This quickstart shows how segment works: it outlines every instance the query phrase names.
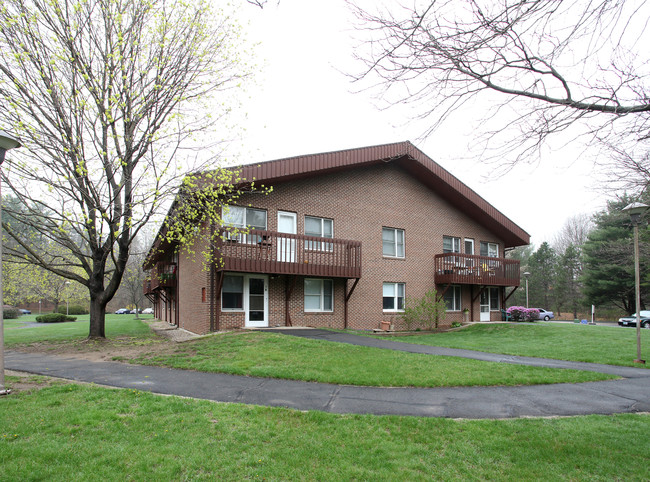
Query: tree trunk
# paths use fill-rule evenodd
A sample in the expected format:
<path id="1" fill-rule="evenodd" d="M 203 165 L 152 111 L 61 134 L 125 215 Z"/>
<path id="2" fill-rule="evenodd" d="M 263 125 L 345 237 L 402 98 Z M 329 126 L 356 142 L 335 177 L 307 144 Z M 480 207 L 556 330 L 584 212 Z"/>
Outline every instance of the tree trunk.
<path id="1" fill-rule="evenodd" d="M 97 295 L 91 294 L 90 311 L 90 323 L 89 338 L 105 338 L 105 325 L 106 303 L 101 303 L 101 297 Z"/>

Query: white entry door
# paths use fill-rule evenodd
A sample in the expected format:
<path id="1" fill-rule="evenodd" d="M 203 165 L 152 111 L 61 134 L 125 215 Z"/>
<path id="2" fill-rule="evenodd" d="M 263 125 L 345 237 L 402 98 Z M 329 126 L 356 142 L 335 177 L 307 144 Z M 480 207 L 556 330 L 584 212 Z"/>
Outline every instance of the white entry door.
<path id="1" fill-rule="evenodd" d="M 485 290 L 481 292 L 480 299 L 480 321 L 483 322 L 490 321 L 490 302 L 489 289 L 485 289 Z"/>
<path id="2" fill-rule="evenodd" d="M 246 316 L 245 323 L 247 327 L 269 327 L 268 314 L 268 276 L 260 275 L 247 275 L 245 278 L 246 287 L 245 294 L 245 312 Z"/>
<path id="3" fill-rule="evenodd" d="M 287 262 L 296 262 L 296 240 L 287 238 L 279 237 L 277 244 L 278 256 L 278 261 Z M 297 234 L 297 217 L 296 213 L 278 211 L 278 233 Z"/>

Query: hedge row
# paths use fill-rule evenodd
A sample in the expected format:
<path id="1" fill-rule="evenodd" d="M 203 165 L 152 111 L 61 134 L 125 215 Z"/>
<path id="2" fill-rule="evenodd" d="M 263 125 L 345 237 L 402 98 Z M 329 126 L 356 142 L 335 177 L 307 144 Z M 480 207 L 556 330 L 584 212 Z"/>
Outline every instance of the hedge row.
<path id="1" fill-rule="evenodd" d="M 36 317 L 36 321 L 40 323 L 54 323 L 72 321 L 76 321 L 77 318 L 73 316 L 66 316 L 65 314 L 57 313 L 51 313 L 42 315 Z"/>

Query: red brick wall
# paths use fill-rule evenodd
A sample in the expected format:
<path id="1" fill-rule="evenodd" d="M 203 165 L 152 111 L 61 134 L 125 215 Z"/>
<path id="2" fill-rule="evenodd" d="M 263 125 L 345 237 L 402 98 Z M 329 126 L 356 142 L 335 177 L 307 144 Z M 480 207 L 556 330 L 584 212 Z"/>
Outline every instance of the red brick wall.
<path id="1" fill-rule="evenodd" d="M 382 282 L 406 282 L 406 296 L 410 298 L 422 297 L 434 284 L 434 255 L 442 252 L 443 235 L 474 239 L 476 255 L 481 241 L 495 242 L 499 244 L 499 255 L 503 256 L 503 243 L 490 232 L 467 217 L 460 211 L 403 171 L 389 163 L 382 165 L 362 168 L 276 185 L 269 196 L 252 193 L 242 197 L 238 204 L 267 209 L 268 230 L 276 231 L 278 210 L 297 213 L 297 233 L 304 234 L 304 215 L 334 219 L 334 238 L 362 241 L 362 276 L 349 302 L 349 328 L 368 329 L 377 328 L 382 320 L 399 323 L 399 313 L 388 314 L 382 312 Z M 201 270 L 201 263 L 190 261 L 181 253 L 179 265 L 180 327 L 203 334 L 209 330 L 209 303 L 201 303 L 201 287 L 209 285 L 207 273 Z M 334 313 L 305 313 L 303 309 L 303 278 L 298 277 L 289 305 L 293 326 L 320 326 L 343 327 L 344 280 L 335 280 Z M 285 324 L 285 277 L 280 276 L 269 280 L 270 326 Z M 382 254 L 382 226 L 405 230 L 405 259 L 384 258 Z M 222 313 L 220 317 L 220 329 L 243 326 L 244 313 Z M 471 303 L 470 286 L 463 286 L 462 306 L 469 308 Z M 448 313 L 443 324 L 462 320 L 462 312 Z M 474 301 L 474 319 L 479 320 L 479 300 Z M 500 319 L 499 312 L 493 312 L 493 319 Z M 474 286 L 473 297 L 479 291 Z"/>
<path id="2" fill-rule="evenodd" d="M 177 275 L 178 279 L 179 327 L 197 333 L 206 333 L 210 331 L 210 321 L 209 316 L 210 310 L 209 293 L 210 289 L 209 274 L 203 254 L 206 247 L 204 240 L 200 241 L 188 251 L 180 251 L 179 256 L 178 271 Z M 205 301 L 203 301 L 203 289 L 206 294 Z"/>

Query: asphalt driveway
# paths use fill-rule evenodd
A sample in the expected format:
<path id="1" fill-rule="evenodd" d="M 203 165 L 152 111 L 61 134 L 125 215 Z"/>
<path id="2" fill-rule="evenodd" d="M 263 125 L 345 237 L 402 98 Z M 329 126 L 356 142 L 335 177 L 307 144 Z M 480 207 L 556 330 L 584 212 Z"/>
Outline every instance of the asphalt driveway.
<path id="1" fill-rule="evenodd" d="M 114 362 L 98 362 L 40 354 L 9 351 L 5 354 L 5 365 L 7 369 L 117 387 L 217 401 L 285 407 L 300 410 L 319 410 L 334 413 L 348 413 L 480 419 L 491 418 L 535 417 L 650 412 L 650 370 L 646 369 L 508 356 L 462 350 L 423 346 L 313 329 L 279 330 L 287 335 L 324 339 L 333 342 L 349 343 L 435 355 L 460 356 L 474 359 L 559 368 L 574 368 L 618 375 L 625 378 L 618 380 L 573 384 L 503 387 L 406 388 L 383 388 L 333 385 L 329 384 L 206 373 L 157 367 L 130 365 Z"/>

